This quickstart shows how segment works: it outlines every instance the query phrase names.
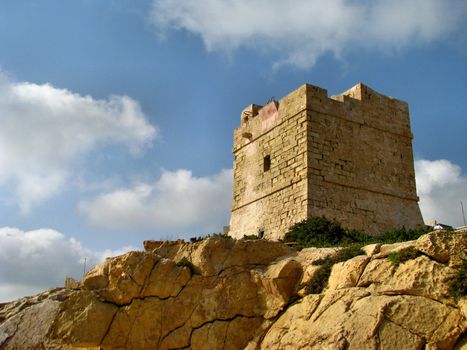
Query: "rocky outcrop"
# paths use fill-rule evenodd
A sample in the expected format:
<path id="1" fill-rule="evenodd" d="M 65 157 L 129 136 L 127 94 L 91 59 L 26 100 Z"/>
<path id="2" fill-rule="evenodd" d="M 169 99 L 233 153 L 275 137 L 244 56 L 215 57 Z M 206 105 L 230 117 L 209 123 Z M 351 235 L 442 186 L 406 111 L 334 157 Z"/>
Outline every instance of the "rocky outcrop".
<path id="1" fill-rule="evenodd" d="M 316 282 L 314 277 L 323 261 L 336 255 L 340 248 L 308 248 L 298 252 L 280 243 L 263 240 L 252 241 L 212 238 L 193 244 L 182 242 L 145 242 L 145 251 L 133 252 L 109 259 L 88 272 L 81 284 L 66 284 L 74 288 L 60 288 L 0 306 L 0 349 L 183 349 L 431 349 L 464 349 L 467 306 L 465 297 L 456 298 L 450 294 L 453 281 L 465 259 L 466 231 L 430 233 L 415 241 L 389 245 L 375 245 L 364 247 L 365 254 L 334 265 L 326 287 L 321 294 L 307 294 L 307 284 Z"/>

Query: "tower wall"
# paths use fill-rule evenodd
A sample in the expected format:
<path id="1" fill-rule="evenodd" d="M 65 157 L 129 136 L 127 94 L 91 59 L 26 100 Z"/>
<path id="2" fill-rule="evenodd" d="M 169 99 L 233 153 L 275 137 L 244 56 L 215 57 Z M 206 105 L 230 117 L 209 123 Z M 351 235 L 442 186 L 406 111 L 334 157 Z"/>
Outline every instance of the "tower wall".
<path id="1" fill-rule="evenodd" d="M 407 103 L 380 94 L 362 84 L 356 86 L 340 95 L 329 98 L 323 94 L 319 95 L 312 93 L 307 94 L 308 176 L 308 216 L 324 215 L 329 218 L 335 218 L 348 228 L 362 229 L 370 233 L 375 233 L 399 227 L 413 228 L 424 225 L 419 208 L 416 190 L 412 148 L 412 137 Z"/>
<path id="2" fill-rule="evenodd" d="M 264 230 L 266 238 L 277 239 L 294 223 L 307 217 L 307 144 L 306 140 L 307 134 L 306 88 L 302 87 L 282 99 L 279 103 L 272 101 L 260 109 L 258 115 L 254 115 L 259 106 L 252 105 L 242 112 L 240 128 L 236 129 L 234 133 L 234 177 L 232 215 L 230 225 L 230 233 L 233 237 L 240 238 L 246 235 L 256 235 L 260 230 Z M 266 156 L 270 157 L 270 170 L 263 169 Z"/>
<path id="3" fill-rule="evenodd" d="M 309 85 L 304 85 L 279 101 L 272 101 L 265 106 L 251 105 L 242 112 L 241 125 L 234 133 L 234 187 L 230 234 L 238 238 L 264 231 L 266 238 L 279 239 L 285 234 L 290 226 L 306 217 L 321 215 L 341 221 L 345 227 L 375 232 L 398 227 L 415 227 L 423 224 L 416 196 L 412 149 L 412 139 L 407 103 L 381 95 L 360 83 L 342 94 L 328 98 L 326 90 Z"/>

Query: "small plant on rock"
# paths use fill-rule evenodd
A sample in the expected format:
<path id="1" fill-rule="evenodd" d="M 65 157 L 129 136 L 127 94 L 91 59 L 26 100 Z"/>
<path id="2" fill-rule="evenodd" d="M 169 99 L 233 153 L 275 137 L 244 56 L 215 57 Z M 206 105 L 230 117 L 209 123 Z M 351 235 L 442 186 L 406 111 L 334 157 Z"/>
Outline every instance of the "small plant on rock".
<path id="1" fill-rule="evenodd" d="M 178 261 L 176 265 L 179 267 L 188 267 L 192 272 L 193 270 L 193 266 L 191 262 L 187 259 L 184 257 Z"/>
<path id="2" fill-rule="evenodd" d="M 242 240 L 257 240 L 261 238 L 257 235 L 244 235 L 242 238 Z"/>
<path id="3" fill-rule="evenodd" d="M 328 258 L 319 260 L 314 262 L 314 265 L 322 265 L 318 271 L 317 270 L 309 282 L 305 289 L 307 294 L 317 294 L 321 293 L 326 286 L 334 264 L 346 261 L 356 256 L 361 255 L 365 255 L 365 252 L 362 251 L 360 245 L 356 244 L 353 244 L 341 250 L 333 257 L 328 257 Z"/>
<path id="4" fill-rule="evenodd" d="M 190 242 L 193 243 L 199 242 L 212 237 L 217 238 L 231 239 L 232 238 L 228 235 L 224 233 L 213 233 L 203 236 L 195 236 L 190 238 Z"/>
<path id="5" fill-rule="evenodd" d="M 450 280 L 451 289 L 449 293 L 457 299 L 459 299 L 467 295 L 467 259 L 463 259 L 463 262 L 461 267 L 457 274 Z"/>
<path id="6" fill-rule="evenodd" d="M 422 255 L 419 251 L 412 247 L 408 247 L 399 251 L 389 253 L 387 259 L 392 262 L 395 267 L 399 266 L 399 264 L 409 260 L 414 259 Z"/>

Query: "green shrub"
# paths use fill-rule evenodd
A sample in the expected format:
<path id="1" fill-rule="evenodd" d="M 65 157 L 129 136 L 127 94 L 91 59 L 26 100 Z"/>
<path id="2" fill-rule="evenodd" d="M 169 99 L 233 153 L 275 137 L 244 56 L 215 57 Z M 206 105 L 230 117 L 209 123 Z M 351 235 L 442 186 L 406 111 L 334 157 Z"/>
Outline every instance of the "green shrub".
<path id="1" fill-rule="evenodd" d="M 184 257 L 178 261 L 176 265 L 179 267 L 186 267 L 190 268 L 191 271 L 193 271 L 193 266 L 191 262 L 187 259 Z"/>
<path id="2" fill-rule="evenodd" d="M 347 230 L 347 240 L 354 243 L 369 244 L 373 243 L 374 237 L 373 237 L 362 231 L 351 229 L 353 230 Z"/>
<path id="3" fill-rule="evenodd" d="M 346 261 L 356 256 L 362 255 L 366 255 L 366 254 L 361 248 L 363 247 L 359 244 L 350 244 L 345 248 L 339 251 L 335 259 L 335 263 L 340 262 Z"/>
<path id="4" fill-rule="evenodd" d="M 296 243 L 298 248 L 309 247 L 325 247 L 342 246 L 347 247 L 342 250 L 334 257 L 315 262 L 316 265 L 321 265 L 321 267 L 314 275 L 306 287 L 306 293 L 320 293 L 325 287 L 334 264 L 348 260 L 358 255 L 365 254 L 360 248 L 364 245 L 375 243 L 380 243 L 385 244 L 418 239 L 422 235 L 430 231 L 430 229 L 413 230 L 404 228 L 386 231 L 376 235 L 370 235 L 364 232 L 356 230 L 347 230 L 342 227 L 340 223 L 335 220 L 330 220 L 322 216 L 307 219 L 293 225 L 285 235 L 283 241 Z M 405 261 L 416 258 L 422 254 L 415 249 L 411 247 L 402 250 L 398 252 L 390 253 L 387 259 L 397 266 Z M 465 294 L 465 278 L 466 272 L 464 271 L 457 280 L 453 289 L 458 290 Z"/>
<path id="5" fill-rule="evenodd" d="M 244 235 L 242 238 L 242 240 L 257 240 L 261 238 L 257 235 Z"/>
<path id="6" fill-rule="evenodd" d="M 361 246 L 357 244 L 353 244 L 339 251 L 334 257 L 330 257 L 316 261 L 312 264 L 317 265 L 322 265 L 318 271 L 317 270 L 307 285 L 305 289 L 307 294 L 317 294 L 321 293 L 326 286 L 334 264 L 346 261 L 356 256 L 366 254 L 361 250 Z"/>
<path id="7" fill-rule="evenodd" d="M 375 236 L 372 239 L 374 243 L 382 243 L 387 244 L 406 241 L 414 240 L 418 239 L 421 235 L 425 234 L 431 231 L 430 229 L 421 229 L 417 230 L 411 229 L 406 229 L 404 226 L 403 228 L 386 231 Z"/>
<path id="8" fill-rule="evenodd" d="M 429 229 L 414 230 L 402 228 L 388 231 L 375 235 L 370 235 L 364 232 L 356 230 L 347 230 L 342 227 L 340 223 L 335 220 L 330 220 L 322 216 L 320 217 L 313 217 L 302 221 L 293 225 L 285 235 L 283 241 L 288 242 L 294 242 L 303 247 L 320 247 L 343 246 L 357 243 L 364 245 L 374 243 L 381 243 L 385 244 L 413 240 L 430 231 Z"/>
<path id="9" fill-rule="evenodd" d="M 321 217 L 313 217 L 294 224 L 286 234 L 283 240 L 286 242 L 295 242 L 304 247 L 308 247 L 312 246 L 317 247 L 335 246 L 342 242 L 346 236 L 346 232 L 336 220 L 330 221 L 323 216 Z"/>
<path id="10" fill-rule="evenodd" d="M 389 253 L 387 259 L 393 263 L 396 267 L 400 265 L 399 264 L 409 260 L 414 259 L 422 255 L 419 251 L 412 247 L 408 247 L 399 251 Z"/>
<path id="11" fill-rule="evenodd" d="M 457 274 L 451 279 L 450 283 L 451 287 L 450 292 L 451 295 L 458 299 L 467 295 L 467 259 L 463 259 L 463 263 L 460 269 Z"/>
<path id="12" fill-rule="evenodd" d="M 219 238 L 231 239 L 232 237 L 224 233 L 213 233 L 203 236 L 198 236 L 192 237 L 190 238 L 190 242 L 193 243 L 199 242 L 212 237 Z"/>
<path id="13" fill-rule="evenodd" d="M 316 271 L 305 288 L 306 294 L 320 294 L 326 286 L 332 269 L 333 264 L 329 262 L 326 262 L 321 265 L 320 269 Z"/>

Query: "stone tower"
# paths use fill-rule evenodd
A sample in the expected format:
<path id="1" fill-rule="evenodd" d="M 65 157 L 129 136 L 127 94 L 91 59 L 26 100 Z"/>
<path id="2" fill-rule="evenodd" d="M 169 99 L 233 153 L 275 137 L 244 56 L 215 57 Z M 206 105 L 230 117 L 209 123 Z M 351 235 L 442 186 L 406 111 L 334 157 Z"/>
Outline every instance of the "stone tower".
<path id="1" fill-rule="evenodd" d="M 272 100 L 264 106 L 250 105 L 241 114 L 241 126 L 234 131 L 234 176 L 232 214 L 230 224 L 230 235 L 237 238 L 247 235 L 258 234 L 270 239 L 280 239 L 293 224 L 308 217 L 320 215 L 339 220 L 345 227 L 359 229 L 372 233 L 399 227 L 413 228 L 423 225 L 416 192 L 412 147 L 412 137 L 407 103 L 378 93 L 360 83 L 343 93 L 329 98 L 325 89 L 306 84 L 278 101 Z"/>

